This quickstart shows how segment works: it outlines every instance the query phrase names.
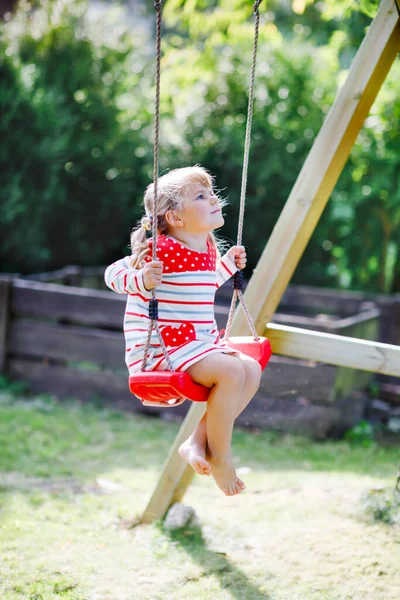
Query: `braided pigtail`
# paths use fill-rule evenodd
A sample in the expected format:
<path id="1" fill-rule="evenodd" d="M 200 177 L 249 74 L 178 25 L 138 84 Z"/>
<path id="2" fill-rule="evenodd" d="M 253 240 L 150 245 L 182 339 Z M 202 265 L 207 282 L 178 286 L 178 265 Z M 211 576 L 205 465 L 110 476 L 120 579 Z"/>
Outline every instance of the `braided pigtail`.
<path id="1" fill-rule="evenodd" d="M 137 225 L 137 227 L 132 230 L 130 239 L 131 255 L 131 259 L 130 266 L 133 268 L 141 268 L 144 257 L 148 254 L 149 246 L 146 236 L 146 231 L 151 230 L 152 217 L 144 215 Z"/>

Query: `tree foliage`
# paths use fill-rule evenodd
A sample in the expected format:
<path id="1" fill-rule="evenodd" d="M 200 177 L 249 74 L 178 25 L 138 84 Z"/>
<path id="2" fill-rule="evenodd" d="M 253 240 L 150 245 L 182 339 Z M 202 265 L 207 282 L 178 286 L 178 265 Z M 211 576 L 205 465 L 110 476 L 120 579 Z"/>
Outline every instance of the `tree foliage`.
<path id="1" fill-rule="evenodd" d="M 260 41 L 253 129 L 252 156 L 249 174 L 246 221 L 251 240 L 249 247 L 251 271 L 272 229 L 324 118 L 377 9 L 377 2 L 371 0 L 357 4 L 345 0 L 320 2 L 293 0 L 291 8 L 285 3 L 271 2 L 261 16 Z M 294 276 L 296 282 L 374 290 L 384 292 L 399 291 L 399 229 L 400 194 L 399 181 L 400 166 L 399 117 L 400 70 L 398 62 L 393 68 L 379 95 L 351 153 L 350 158 Z M 191 148 L 194 157 L 211 169 L 226 188 L 235 210 L 238 202 L 247 97 L 248 74 L 252 44 L 251 3 L 240 0 L 231 1 L 221 0 L 212 4 L 198 0 L 187 3 L 180 0 L 168 0 L 165 15 L 170 32 L 168 38 L 170 46 L 166 52 L 168 85 L 181 90 L 171 98 L 173 104 L 172 118 L 185 123 L 186 153 Z M 230 217 L 225 230 L 233 240 L 235 234 Z"/>
<path id="2" fill-rule="evenodd" d="M 1 258 L 9 271 L 46 270 L 67 263 L 103 264 L 127 249 L 129 231 L 139 214 L 143 191 L 151 179 L 154 88 L 154 41 L 132 30 L 121 13 L 106 12 L 96 21 L 83 2 L 39 0 L 35 12 L 23 2 L 14 16 L 0 27 L 0 96 L 2 145 L 0 151 L 0 234 L 3 240 Z M 377 8 L 376 0 L 354 3 L 349 0 L 293 0 L 287 3 L 271 0 L 260 5 L 261 20 L 244 241 L 249 253 L 249 276 L 279 216 L 286 199 Z M 253 35 L 252 2 L 245 0 L 165 0 L 163 11 L 161 126 L 160 171 L 197 162 L 212 170 L 222 194 L 229 198 L 223 235 L 235 242 Z M 393 67 L 355 144 L 347 164 L 294 276 L 294 282 L 385 292 L 400 291 L 399 229 L 400 225 L 399 147 L 400 71 L 398 62 Z M 155 19 L 152 3 L 148 3 L 148 19 Z"/>
<path id="3" fill-rule="evenodd" d="M 127 214 L 133 214 L 143 188 L 151 158 L 146 136 L 143 145 L 143 130 L 149 124 L 150 114 L 144 101 L 147 80 L 140 80 L 146 59 L 141 55 L 138 40 L 135 46 L 131 37 L 109 16 L 108 21 L 101 24 L 85 20 L 85 5 L 43 3 L 37 11 L 32 12 L 28 5 L 22 5 L 13 19 L 3 26 L 1 39 L 0 86 L 1 119 L 0 176 L 0 227 L 2 262 L 11 270 L 23 271 L 43 269 L 70 263 L 97 264 L 117 245 L 121 230 L 128 236 Z M 131 92 L 136 88 L 141 89 L 140 99 Z M 133 55 L 136 63 L 132 69 Z"/>

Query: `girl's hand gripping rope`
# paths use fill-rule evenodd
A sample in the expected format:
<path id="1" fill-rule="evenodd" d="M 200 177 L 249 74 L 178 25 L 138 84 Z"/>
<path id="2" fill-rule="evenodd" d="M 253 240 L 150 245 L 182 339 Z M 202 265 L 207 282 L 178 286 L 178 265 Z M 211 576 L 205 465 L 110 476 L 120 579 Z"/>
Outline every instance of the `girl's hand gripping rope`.
<path id="1" fill-rule="evenodd" d="M 144 285 L 147 291 L 149 291 L 161 284 L 162 279 L 163 265 L 163 261 L 151 261 L 146 264 L 143 268 L 143 277 Z"/>
<path id="2" fill-rule="evenodd" d="M 235 263 L 236 267 L 240 270 L 244 269 L 247 261 L 246 252 L 243 246 L 232 246 L 227 253 L 230 259 Z"/>

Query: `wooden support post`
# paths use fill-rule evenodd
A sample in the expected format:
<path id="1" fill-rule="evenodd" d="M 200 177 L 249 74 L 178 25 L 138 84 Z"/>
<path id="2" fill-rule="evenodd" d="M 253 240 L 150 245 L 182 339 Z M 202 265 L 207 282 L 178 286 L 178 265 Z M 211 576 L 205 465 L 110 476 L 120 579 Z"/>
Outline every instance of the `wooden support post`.
<path id="1" fill-rule="evenodd" d="M 263 333 L 266 323 L 270 321 L 322 213 L 334 186 L 344 166 L 356 137 L 385 78 L 400 48 L 400 20 L 394 0 L 382 0 L 377 14 L 353 62 L 345 84 L 339 92 L 293 188 L 246 290 L 245 299 L 259 334 Z M 203 407 L 193 403 L 171 452 L 149 504 L 142 518 L 143 523 L 162 517 L 166 512 L 171 500 L 179 489 L 179 498 L 183 496 L 190 479 L 187 475 L 189 467 L 185 468 L 180 479 L 176 472 L 178 461 L 176 454 L 178 442 L 193 431 L 203 414 Z M 248 334 L 248 326 L 242 311 L 237 311 L 231 330 L 232 336 Z"/>
<path id="2" fill-rule="evenodd" d="M 0 279 L 0 374 L 6 371 L 7 348 L 7 341 L 8 323 L 10 315 L 9 307 L 10 301 L 10 294 L 12 282 L 12 278 L 5 276 L 1 276 Z"/>
<path id="3" fill-rule="evenodd" d="M 171 504 L 181 500 L 194 475 L 193 469 L 186 464 L 180 457 L 178 453 L 179 446 L 189 437 L 204 414 L 206 407 L 206 403 L 193 403 L 181 427 L 167 458 L 159 480 L 148 504 L 141 518 L 141 523 L 149 523 L 164 517 L 166 512 Z"/>
<path id="4" fill-rule="evenodd" d="M 398 346 L 337 335 L 268 323 L 265 333 L 274 349 L 274 354 L 315 361 L 340 366 L 374 372 L 392 376 L 400 377 L 400 346 Z"/>

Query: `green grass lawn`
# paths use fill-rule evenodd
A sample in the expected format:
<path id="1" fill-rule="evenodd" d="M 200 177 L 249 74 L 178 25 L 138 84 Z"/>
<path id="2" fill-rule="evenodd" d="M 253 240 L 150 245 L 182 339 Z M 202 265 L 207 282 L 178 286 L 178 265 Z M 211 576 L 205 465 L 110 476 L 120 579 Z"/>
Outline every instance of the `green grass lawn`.
<path id="1" fill-rule="evenodd" d="M 197 476 L 183 501 L 195 509 L 200 525 L 169 534 L 160 524 L 129 527 L 146 505 L 179 425 L 152 418 L 145 418 L 71 401 L 62 403 L 46 397 L 18 398 L 4 392 L 0 397 L 0 483 L 1 505 L 0 540 L 0 600 L 211 600 L 234 599 L 255 600 L 400 600 L 400 521 L 396 520 L 396 504 L 390 505 L 399 456 L 397 447 L 351 446 L 346 441 L 318 443 L 303 438 L 270 432 L 235 431 L 233 449 L 236 463 L 247 486 L 246 492 L 234 498 L 225 497 L 210 478 Z M 365 511 L 365 496 L 380 519 Z M 383 485 L 384 492 L 370 491 Z"/>

